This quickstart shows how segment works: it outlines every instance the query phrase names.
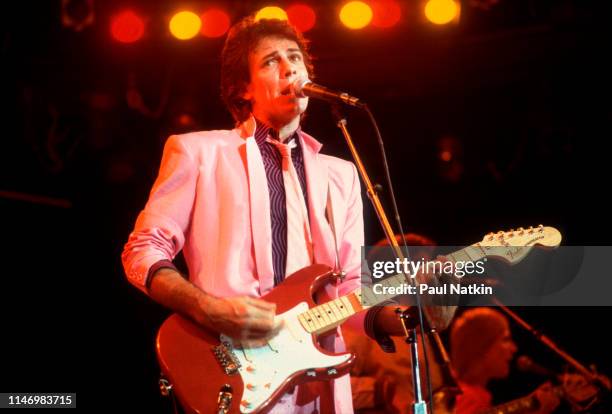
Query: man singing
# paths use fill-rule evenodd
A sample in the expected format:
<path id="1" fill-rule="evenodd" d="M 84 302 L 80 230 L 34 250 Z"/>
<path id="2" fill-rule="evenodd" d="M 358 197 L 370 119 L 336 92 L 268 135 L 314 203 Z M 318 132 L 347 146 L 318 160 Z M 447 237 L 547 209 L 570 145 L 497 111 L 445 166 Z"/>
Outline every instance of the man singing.
<path id="1" fill-rule="evenodd" d="M 297 270 L 314 263 L 340 267 L 347 274 L 343 282 L 326 290 L 330 297 L 347 294 L 359 286 L 361 261 L 360 249 L 364 242 L 361 193 L 358 174 L 352 163 L 320 153 L 321 144 L 300 129 L 300 120 L 308 105 L 308 98 L 296 97 L 292 87 L 293 81 L 311 76 L 313 68 L 305 40 L 290 24 L 279 20 L 255 20 L 249 16 L 230 29 L 222 54 L 221 95 L 238 125 L 232 130 L 203 131 L 171 136 L 166 143 L 159 173 L 145 208 L 140 214 L 122 255 L 125 272 L 130 282 L 161 304 L 187 317 L 203 327 L 240 340 L 259 340 L 273 337 L 281 327 L 275 320 L 275 304 L 259 299 Z M 353 411 L 349 377 L 343 376 L 329 383 L 315 382 L 300 386 L 281 397 L 271 412 L 294 413 L 348 413 Z M 384 346 L 390 339 L 386 334 L 401 335 L 403 330 L 391 307 L 376 307 L 348 322 L 358 324 Z M 188 267 L 188 280 L 178 273 L 172 261 L 182 248 Z M 345 350 L 339 328 L 324 344 L 331 352 Z M 332 211 L 333 220 L 328 220 L 328 211 Z"/>

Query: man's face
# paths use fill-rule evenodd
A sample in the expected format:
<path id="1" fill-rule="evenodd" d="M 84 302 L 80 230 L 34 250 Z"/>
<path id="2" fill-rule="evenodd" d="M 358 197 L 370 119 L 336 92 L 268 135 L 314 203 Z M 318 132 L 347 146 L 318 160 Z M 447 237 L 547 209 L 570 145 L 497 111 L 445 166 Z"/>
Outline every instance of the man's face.
<path id="1" fill-rule="evenodd" d="M 249 55 L 250 81 L 243 97 L 251 102 L 253 114 L 259 119 L 276 128 L 285 126 L 301 115 L 306 109 L 308 102 L 308 98 L 296 98 L 291 87 L 295 79 L 303 79 L 309 76 L 305 65 L 303 55 L 295 41 L 276 37 L 264 37 Z"/>
<path id="2" fill-rule="evenodd" d="M 486 354 L 491 373 L 491 377 L 499 379 L 505 378 L 509 375 L 510 369 L 510 364 L 514 356 L 517 351 L 517 347 L 512 338 L 510 330 L 506 328 L 503 335 L 499 338 L 497 340 Z"/>

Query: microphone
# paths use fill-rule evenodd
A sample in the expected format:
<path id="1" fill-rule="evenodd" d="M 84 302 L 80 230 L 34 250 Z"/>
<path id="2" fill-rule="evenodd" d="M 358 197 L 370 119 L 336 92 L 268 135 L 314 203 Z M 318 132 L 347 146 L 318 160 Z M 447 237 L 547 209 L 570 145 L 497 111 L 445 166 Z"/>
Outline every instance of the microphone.
<path id="1" fill-rule="evenodd" d="M 310 97 L 335 102 L 339 101 L 351 106 L 363 108 L 366 104 L 357 98 L 350 95 L 348 93 L 332 90 L 320 85 L 314 83 L 307 78 L 305 79 L 297 79 L 293 84 L 293 91 L 297 97 Z"/>
<path id="2" fill-rule="evenodd" d="M 557 375 L 555 372 L 534 362 L 529 356 L 524 355 L 517 357 L 516 364 L 519 371 L 533 373 L 541 376 L 548 377 L 556 377 Z"/>

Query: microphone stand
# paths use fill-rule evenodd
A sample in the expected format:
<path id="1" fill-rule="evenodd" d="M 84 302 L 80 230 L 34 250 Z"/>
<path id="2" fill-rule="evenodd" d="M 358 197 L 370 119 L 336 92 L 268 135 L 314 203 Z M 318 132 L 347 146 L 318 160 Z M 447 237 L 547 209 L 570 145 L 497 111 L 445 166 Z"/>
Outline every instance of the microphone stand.
<path id="1" fill-rule="evenodd" d="M 511 310 L 495 297 L 492 298 L 493 302 L 505 313 L 536 338 L 540 342 L 550 349 L 573 367 L 585 377 L 589 382 L 598 386 L 608 391 L 612 391 L 612 385 L 609 378 L 602 374 L 599 374 L 587 368 L 562 349 L 547 336 L 533 327 Z"/>
<path id="2" fill-rule="evenodd" d="M 418 354 L 416 327 L 419 321 L 415 321 L 410 312 L 410 308 L 403 311 L 397 309 L 396 312 L 401 320 L 405 335 L 405 342 L 410 345 L 410 349 L 412 372 L 412 378 L 414 393 L 413 413 L 427 413 L 427 406 L 422 397 L 420 378 L 420 364 Z"/>
<path id="3" fill-rule="evenodd" d="M 378 196 L 377 192 L 370 179 L 358 153 L 348 130 L 346 118 L 341 114 L 337 105 L 332 105 L 332 111 L 337 120 L 337 126 L 341 130 L 347 144 L 354 160 L 358 171 L 365 186 L 367 194 L 373 206 L 386 237 L 389 243 L 393 248 L 397 257 L 403 261 L 405 257 L 401 249 Z M 413 414 L 428 414 L 427 402 L 423 400 L 420 379 L 418 356 L 419 352 L 415 329 L 413 326 L 409 342 L 413 361 L 412 368 L 412 374 L 414 395 Z M 422 321 L 422 306 L 420 300 L 420 296 L 417 289 L 416 300 L 420 318 Z M 408 278 L 411 284 L 415 283 L 414 279 Z"/>

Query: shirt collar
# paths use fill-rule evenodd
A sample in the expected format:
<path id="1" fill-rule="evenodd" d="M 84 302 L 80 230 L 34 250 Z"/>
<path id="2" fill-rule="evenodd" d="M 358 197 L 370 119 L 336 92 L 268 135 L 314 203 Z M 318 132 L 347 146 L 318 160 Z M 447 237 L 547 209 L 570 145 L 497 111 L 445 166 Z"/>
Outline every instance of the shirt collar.
<path id="1" fill-rule="evenodd" d="M 258 119 L 254 118 L 256 126 L 254 134 L 254 137 L 258 145 L 262 145 L 266 140 L 269 136 L 273 139 L 278 140 L 278 135 L 276 131 Z M 290 137 L 286 141 L 288 144 L 292 139 L 299 143 L 299 133 L 301 129 L 299 125 L 298 127 Z"/>

